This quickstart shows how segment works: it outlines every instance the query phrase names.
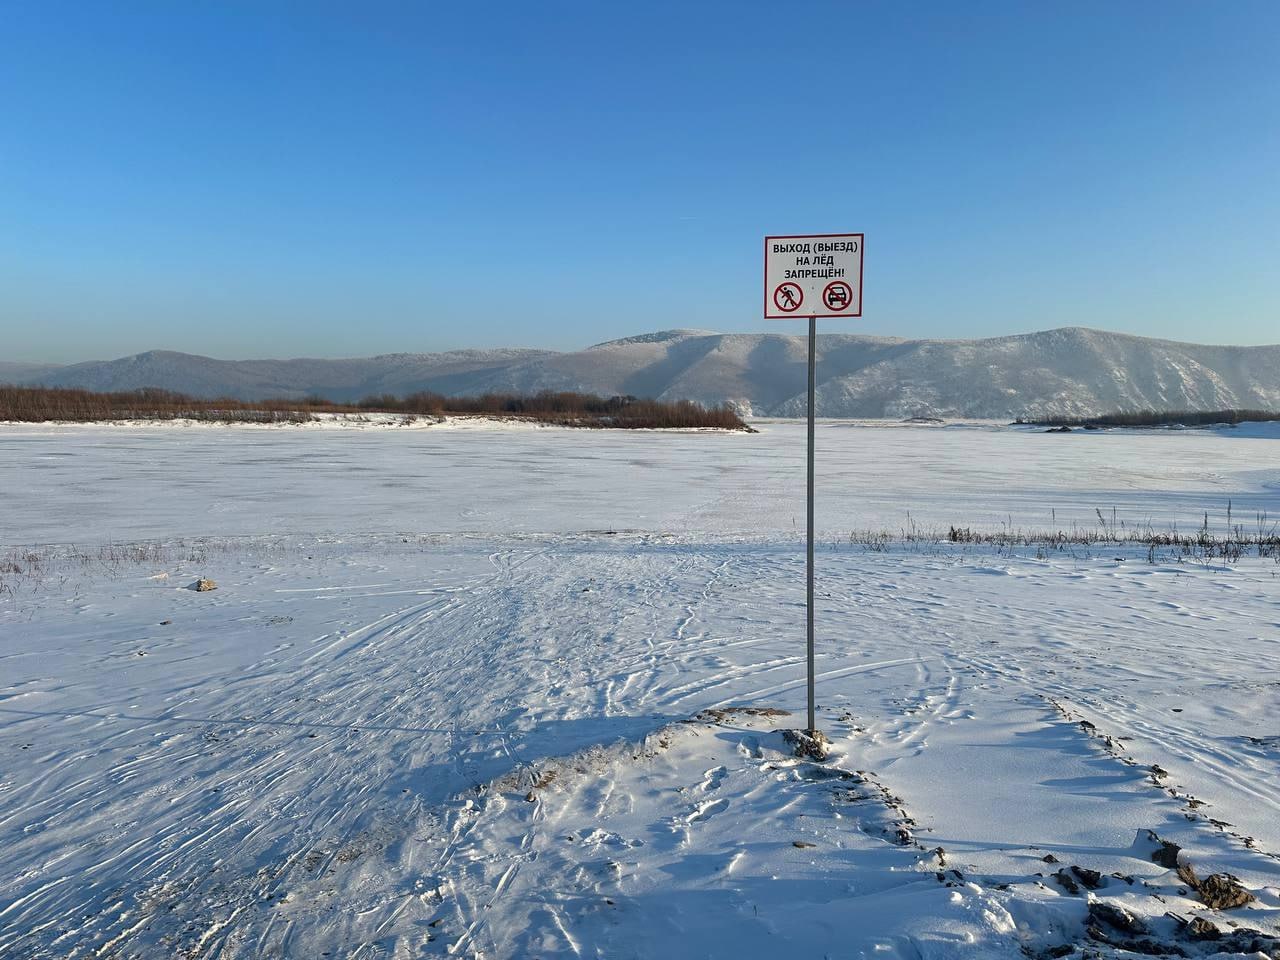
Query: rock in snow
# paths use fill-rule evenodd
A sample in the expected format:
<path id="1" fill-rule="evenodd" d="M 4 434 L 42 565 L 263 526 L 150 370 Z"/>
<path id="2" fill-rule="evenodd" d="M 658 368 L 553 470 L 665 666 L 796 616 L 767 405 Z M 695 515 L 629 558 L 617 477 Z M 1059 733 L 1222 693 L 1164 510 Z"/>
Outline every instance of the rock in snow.
<path id="1" fill-rule="evenodd" d="M 1210 908 L 1223 910 L 1236 908 L 1254 901 L 1254 896 L 1229 874 L 1218 873 L 1206 877 L 1200 881 L 1197 892 L 1203 902 Z"/>

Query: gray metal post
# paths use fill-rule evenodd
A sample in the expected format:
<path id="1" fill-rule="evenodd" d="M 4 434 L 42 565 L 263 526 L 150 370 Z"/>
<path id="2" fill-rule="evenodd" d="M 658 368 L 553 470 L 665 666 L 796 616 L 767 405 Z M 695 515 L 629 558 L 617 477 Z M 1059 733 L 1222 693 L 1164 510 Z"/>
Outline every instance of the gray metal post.
<path id="1" fill-rule="evenodd" d="M 806 596 L 807 618 L 807 657 L 808 731 L 811 736 L 816 732 L 815 713 L 815 659 L 813 598 L 814 594 L 814 527 L 815 391 L 816 317 L 810 316 L 809 321 L 808 383 L 807 496 L 807 579 Z"/>

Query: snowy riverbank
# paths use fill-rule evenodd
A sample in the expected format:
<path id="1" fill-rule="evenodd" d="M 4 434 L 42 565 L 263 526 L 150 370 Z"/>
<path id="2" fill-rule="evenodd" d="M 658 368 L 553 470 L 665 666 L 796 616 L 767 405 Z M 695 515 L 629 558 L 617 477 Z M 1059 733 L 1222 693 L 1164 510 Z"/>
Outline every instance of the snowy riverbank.
<path id="1" fill-rule="evenodd" d="M 749 957 L 843 945 L 855 956 L 1003 956 L 1085 942 L 1090 899 L 1122 906 L 1148 923 L 1158 941 L 1184 944 L 1165 911 L 1273 931 L 1280 906 L 1280 746 L 1275 682 L 1260 668 L 1280 647 L 1276 563 L 1149 565 L 1142 556 L 1039 559 L 972 550 L 825 550 L 819 561 L 819 723 L 835 741 L 835 760 L 820 769 L 788 758 L 774 729 L 798 721 L 730 715 L 710 726 L 679 724 L 705 708 L 740 705 L 803 710 L 802 556 L 792 546 L 664 544 L 641 537 L 597 537 L 300 539 L 210 547 L 187 543 L 104 564 L 49 563 L 2 599 L 0 842 L 13 869 L 1 892 L 0 952 L 19 957 L 195 951 L 204 956 L 341 956 L 546 955 L 717 955 L 720 942 Z M 1230 871 L 1258 898 L 1242 911 L 1207 911 L 1151 853 L 1146 829 L 1180 846 L 1201 874 Z M 1049 876 L 1073 865 L 1123 877 L 1074 893 Z M 218 581 L 208 594 L 187 589 L 198 575 Z"/>

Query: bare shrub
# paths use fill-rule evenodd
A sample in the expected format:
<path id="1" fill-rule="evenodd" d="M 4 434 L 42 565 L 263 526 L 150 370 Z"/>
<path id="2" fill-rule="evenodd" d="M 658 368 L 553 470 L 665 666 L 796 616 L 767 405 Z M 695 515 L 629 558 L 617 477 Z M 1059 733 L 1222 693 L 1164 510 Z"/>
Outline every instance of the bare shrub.
<path id="1" fill-rule="evenodd" d="M 388 413 L 417 416 L 481 415 L 505 417 L 568 426 L 645 429 L 706 428 L 747 431 L 747 425 L 728 404 L 708 407 L 688 400 L 660 401 L 624 396 L 606 397 L 566 391 L 546 391 L 531 395 L 488 393 L 473 397 L 448 397 L 428 391 L 416 392 L 402 398 L 389 393 L 369 396 L 356 403 L 336 403 L 315 395 L 299 400 L 282 399 L 255 401 L 224 399 L 207 400 L 155 388 L 118 392 L 99 392 L 62 388 L 0 386 L 0 420 L 27 422 L 78 422 L 187 419 L 231 423 L 298 423 L 313 420 L 317 413 L 345 414 Z"/>
<path id="2" fill-rule="evenodd" d="M 1280 412 L 1243 409 L 1228 409 L 1212 411 L 1158 411 L 1148 410 L 1111 413 L 1095 417 L 1052 417 L 1025 419 L 1019 417 L 1016 423 L 1050 427 L 1080 427 L 1087 428 L 1166 426 L 1208 426 L 1222 424 L 1234 425 L 1247 422 L 1263 422 L 1280 421 Z"/>

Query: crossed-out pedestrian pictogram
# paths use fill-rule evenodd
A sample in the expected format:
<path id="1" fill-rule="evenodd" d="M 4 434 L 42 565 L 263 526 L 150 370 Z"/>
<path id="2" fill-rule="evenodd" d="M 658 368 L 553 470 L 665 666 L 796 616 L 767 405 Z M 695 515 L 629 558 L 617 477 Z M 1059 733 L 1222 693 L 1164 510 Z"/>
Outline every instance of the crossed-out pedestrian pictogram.
<path id="1" fill-rule="evenodd" d="M 798 310 L 804 299 L 803 291 L 796 283 L 785 282 L 778 285 L 773 294 L 773 300 L 777 308 L 781 311 L 788 313 Z"/>

